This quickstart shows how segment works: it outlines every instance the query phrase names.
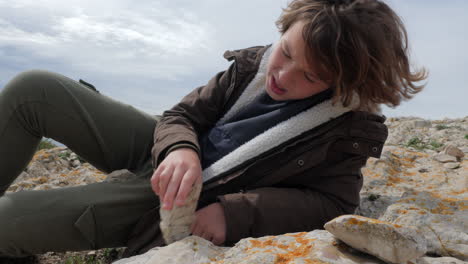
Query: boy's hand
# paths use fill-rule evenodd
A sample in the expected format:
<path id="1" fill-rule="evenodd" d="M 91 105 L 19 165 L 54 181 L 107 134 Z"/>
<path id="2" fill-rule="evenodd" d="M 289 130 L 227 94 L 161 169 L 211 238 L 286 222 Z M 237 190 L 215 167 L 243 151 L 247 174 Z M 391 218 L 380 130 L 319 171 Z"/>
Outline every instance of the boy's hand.
<path id="1" fill-rule="evenodd" d="M 226 236 L 226 222 L 223 208 L 220 203 L 213 203 L 197 211 L 196 212 L 196 218 L 194 222 L 191 227 L 192 234 L 203 238 L 210 241 L 217 246 L 221 246 L 225 242 Z"/>
<path id="2" fill-rule="evenodd" d="M 200 161 L 197 153 L 193 149 L 187 148 L 180 148 L 169 153 L 153 174 L 151 181 L 151 185 L 153 190 L 160 198 L 162 209 L 171 210 L 175 199 L 175 205 L 180 206 L 184 204 L 195 182 L 201 180 L 202 171 Z"/>

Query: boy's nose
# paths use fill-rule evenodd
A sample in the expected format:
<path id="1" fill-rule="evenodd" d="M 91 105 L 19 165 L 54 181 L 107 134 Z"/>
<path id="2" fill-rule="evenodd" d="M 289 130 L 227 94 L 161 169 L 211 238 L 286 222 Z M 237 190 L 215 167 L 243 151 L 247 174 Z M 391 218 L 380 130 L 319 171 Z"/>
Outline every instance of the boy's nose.
<path id="1" fill-rule="evenodd" d="M 284 67 L 279 71 L 278 78 L 278 84 L 280 87 L 281 88 L 285 88 L 280 85 L 283 85 L 287 83 L 291 83 L 293 77 L 293 73 L 290 68 L 286 67 Z"/>

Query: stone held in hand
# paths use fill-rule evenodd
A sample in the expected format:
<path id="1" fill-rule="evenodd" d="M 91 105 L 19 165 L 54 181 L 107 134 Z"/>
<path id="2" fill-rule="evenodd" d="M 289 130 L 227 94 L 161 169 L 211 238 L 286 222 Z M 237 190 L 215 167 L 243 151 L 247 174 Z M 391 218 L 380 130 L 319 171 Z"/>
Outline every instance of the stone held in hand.
<path id="1" fill-rule="evenodd" d="M 410 260 L 413 260 L 424 255 L 426 251 L 426 240 L 414 230 L 390 223 L 370 218 L 354 215 L 343 215 L 332 220 L 325 224 L 324 228 L 336 237 L 352 247 L 359 250 L 375 256 L 387 262 L 394 263 L 405 263 Z"/>
<path id="2" fill-rule="evenodd" d="M 184 238 L 189 236 L 191 232 L 190 228 L 192 224 L 195 219 L 195 212 L 202 187 L 202 183 L 201 181 L 194 184 L 190 193 L 185 202 L 183 206 L 178 206 L 174 205 L 172 210 L 167 210 L 160 208 L 160 228 L 164 239 L 167 245 Z"/>

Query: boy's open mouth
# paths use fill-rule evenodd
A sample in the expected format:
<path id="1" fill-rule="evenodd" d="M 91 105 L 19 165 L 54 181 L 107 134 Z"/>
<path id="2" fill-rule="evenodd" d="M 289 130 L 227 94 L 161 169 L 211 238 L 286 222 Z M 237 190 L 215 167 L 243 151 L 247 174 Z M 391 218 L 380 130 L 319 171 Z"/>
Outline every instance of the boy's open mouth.
<path id="1" fill-rule="evenodd" d="M 273 93 L 274 92 L 276 94 L 281 95 L 285 93 L 286 91 L 285 89 L 279 88 L 277 84 L 274 76 L 271 76 L 270 81 L 270 85 L 269 85 Z"/>

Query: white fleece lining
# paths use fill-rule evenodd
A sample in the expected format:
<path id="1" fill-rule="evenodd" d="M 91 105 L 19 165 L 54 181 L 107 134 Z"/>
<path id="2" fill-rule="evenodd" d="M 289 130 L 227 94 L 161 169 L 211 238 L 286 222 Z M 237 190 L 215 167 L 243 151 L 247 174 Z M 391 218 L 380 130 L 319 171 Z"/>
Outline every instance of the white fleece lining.
<path id="1" fill-rule="evenodd" d="M 349 107 L 344 107 L 339 103 L 332 105 L 332 99 L 327 100 L 280 123 L 274 126 L 240 146 L 214 163 L 203 171 L 203 181 L 205 182 L 228 170 L 240 165 L 244 162 L 253 158 L 297 136 L 339 116 L 349 111 L 358 104 L 358 97 L 355 95 Z M 257 74 L 236 103 L 218 123 L 223 123 L 230 117 L 255 98 L 256 94 L 264 88 L 265 84 L 265 74 L 266 68 L 261 68 Z M 260 65 L 266 66 L 270 52 L 265 54 Z M 268 48 L 267 52 L 272 50 Z"/>

